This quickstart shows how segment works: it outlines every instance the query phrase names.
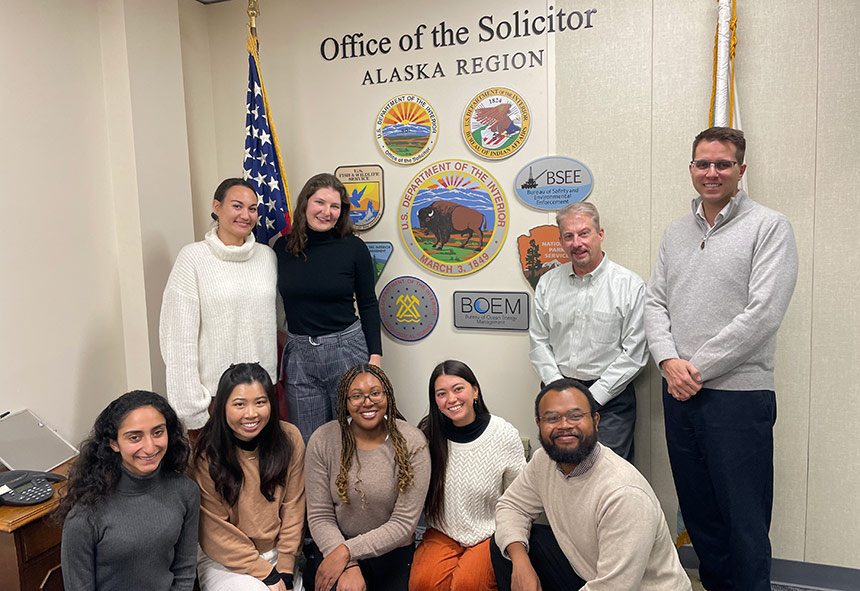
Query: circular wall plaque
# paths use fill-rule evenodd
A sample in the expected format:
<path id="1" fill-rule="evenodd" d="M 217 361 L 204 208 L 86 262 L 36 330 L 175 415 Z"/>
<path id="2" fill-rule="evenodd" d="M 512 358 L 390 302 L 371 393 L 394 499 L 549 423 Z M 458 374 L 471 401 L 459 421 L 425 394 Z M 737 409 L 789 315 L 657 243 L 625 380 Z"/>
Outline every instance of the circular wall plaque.
<path id="1" fill-rule="evenodd" d="M 510 89 L 502 87 L 493 87 L 480 92 L 471 99 L 465 108 L 462 123 L 462 131 L 464 139 L 471 150 L 480 157 L 492 160 L 498 160 L 510 157 L 522 147 L 528 137 L 530 129 L 530 112 L 526 101 L 517 93 Z"/>
<path id="2" fill-rule="evenodd" d="M 417 95 L 403 94 L 390 99 L 382 108 L 376 120 L 375 128 L 377 142 L 384 155 L 393 162 L 404 165 L 417 163 L 427 157 L 434 147 L 438 134 L 438 124 L 435 112 L 428 102 Z"/>
<path id="3" fill-rule="evenodd" d="M 439 311 L 438 300 L 431 288 L 423 281 L 417 278 L 409 276 L 401 276 L 389 282 L 383 289 L 379 298 L 379 305 L 382 324 L 388 333 L 398 339 L 406 341 L 415 341 L 423 339 L 430 334 L 437 324 Z"/>
<path id="4" fill-rule="evenodd" d="M 452 276 L 466 275 L 484 267 L 493 259 L 502 247 L 507 231 L 507 203 L 500 185 L 490 173 L 477 164 L 463 160 L 444 160 L 426 167 L 408 184 L 400 203 L 399 223 L 402 238 L 409 253 L 425 268 L 441 275 Z"/>

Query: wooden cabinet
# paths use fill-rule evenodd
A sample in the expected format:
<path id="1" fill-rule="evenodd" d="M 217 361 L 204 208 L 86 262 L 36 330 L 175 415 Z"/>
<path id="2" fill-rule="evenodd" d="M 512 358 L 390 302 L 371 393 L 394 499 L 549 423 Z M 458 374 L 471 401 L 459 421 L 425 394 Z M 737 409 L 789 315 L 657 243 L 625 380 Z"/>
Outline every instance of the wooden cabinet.
<path id="1" fill-rule="evenodd" d="M 56 493 L 51 499 L 42 504 L 30 506 L 0 506 L 0 588 L 4 591 L 63 591 L 63 586 L 60 559 L 61 528 L 48 517 L 58 504 L 58 497 Z M 68 469 L 68 462 L 53 471 L 66 474 Z M 55 490 L 66 483 L 54 483 Z"/>

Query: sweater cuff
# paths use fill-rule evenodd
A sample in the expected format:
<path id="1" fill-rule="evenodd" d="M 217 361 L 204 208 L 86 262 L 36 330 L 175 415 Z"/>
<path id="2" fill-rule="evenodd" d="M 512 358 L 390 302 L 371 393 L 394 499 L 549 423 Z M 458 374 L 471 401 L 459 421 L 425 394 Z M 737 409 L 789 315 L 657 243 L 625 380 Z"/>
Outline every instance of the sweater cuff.
<path id="1" fill-rule="evenodd" d="M 346 546 L 350 553 L 350 560 L 356 561 L 357 560 L 369 557 L 365 555 L 369 550 L 366 545 L 361 543 L 361 541 L 357 541 L 353 538 L 342 543 Z"/>
<path id="2" fill-rule="evenodd" d="M 285 552 L 279 554 L 277 564 L 277 568 L 279 572 L 293 572 L 295 568 L 296 556 L 293 554 L 289 554 Z"/>
<path id="3" fill-rule="evenodd" d="M 265 585 L 269 586 L 277 584 L 281 580 L 281 576 L 278 572 L 276 568 L 273 567 L 272 570 L 262 581 Z"/>

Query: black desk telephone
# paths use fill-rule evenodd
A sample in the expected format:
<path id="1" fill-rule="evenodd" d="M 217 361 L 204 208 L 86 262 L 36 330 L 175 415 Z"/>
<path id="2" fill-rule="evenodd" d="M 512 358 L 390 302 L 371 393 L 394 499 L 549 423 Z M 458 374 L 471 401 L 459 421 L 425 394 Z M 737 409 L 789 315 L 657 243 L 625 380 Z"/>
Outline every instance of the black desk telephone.
<path id="1" fill-rule="evenodd" d="M 0 505 L 33 505 L 41 503 L 51 498 L 54 494 L 54 490 L 50 483 L 64 481 L 65 477 L 57 473 L 20 470 L 14 470 L 6 472 L 0 472 Z"/>

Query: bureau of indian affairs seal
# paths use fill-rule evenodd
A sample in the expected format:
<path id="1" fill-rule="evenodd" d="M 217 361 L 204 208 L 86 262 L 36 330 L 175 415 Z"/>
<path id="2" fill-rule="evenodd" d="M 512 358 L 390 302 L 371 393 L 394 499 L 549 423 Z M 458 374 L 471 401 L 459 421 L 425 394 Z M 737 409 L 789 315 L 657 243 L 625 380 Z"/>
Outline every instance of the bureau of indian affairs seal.
<path id="1" fill-rule="evenodd" d="M 510 157 L 523 146 L 528 137 L 530 129 L 530 112 L 526 101 L 515 91 L 502 87 L 493 87 L 481 91 L 470 100 L 465 109 L 462 120 L 462 131 L 465 142 L 474 153 L 483 158 L 491 160 L 500 160 Z"/>

